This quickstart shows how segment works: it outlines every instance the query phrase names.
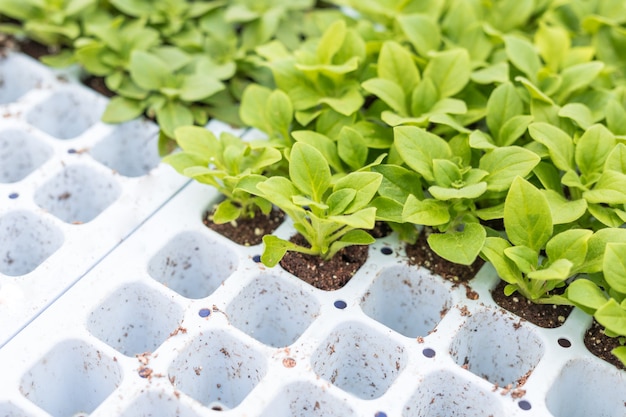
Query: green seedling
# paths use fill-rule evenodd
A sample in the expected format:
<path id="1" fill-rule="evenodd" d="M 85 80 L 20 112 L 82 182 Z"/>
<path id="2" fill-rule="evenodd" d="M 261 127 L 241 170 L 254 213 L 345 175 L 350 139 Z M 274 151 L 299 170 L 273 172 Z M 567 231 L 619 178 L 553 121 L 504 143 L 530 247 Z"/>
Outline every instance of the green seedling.
<path id="1" fill-rule="evenodd" d="M 258 211 L 268 215 L 272 207 L 268 200 L 245 191 L 246 188 L 254 188 L 256 184 L 265 180 L 264 174 L 271 171 L 271 167 L 281 160 L 281 152 L 263 141 L 250 143 L 228 133 L 222 133 L 219 139 L 206 129 L 194 126 L 176 128 L 175 138 L 182 151 L 166 156 L 163 161 L 169 164 L 182 174 L 204 184 L 212 186 L 224 196 L 224 200 L 216 206 L 213 216 L 214 223 L 226 223 L 242 218 L 253 218 Z"/>
<path id="2" fill-rule="evenodd" d="M 261 259 L 264 264 L 271 267 L 276 265 L 289 250 L 318 256 L 324 259 L 330 259 L 342 248 L 353 245 L 368 245 L 375 241 L 365 230 L 374 228 L 377 209 L 370 205 L 383 178 L 379 173 L 361 171 L 353 172 L 334 181 L 328 163 L 321 153 L 309 144 L 297 143 L 292 146 L 289 158 L 289 178 L 277 176 L 268 179 L 255 185 L 256 190 L 251 190 L 280 208 L 292 219 L 294 227 L 310 245 L 302 246 L 269 234 L 263 238 L 265 246 Z"/>

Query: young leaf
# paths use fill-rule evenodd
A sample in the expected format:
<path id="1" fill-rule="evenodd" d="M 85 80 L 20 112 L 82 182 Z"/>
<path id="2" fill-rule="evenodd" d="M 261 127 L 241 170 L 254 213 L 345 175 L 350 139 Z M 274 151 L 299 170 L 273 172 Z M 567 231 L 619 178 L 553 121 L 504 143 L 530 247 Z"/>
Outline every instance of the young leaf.
<path id="1" fill-rule="evenodd" d="M 584 199 L 569 200 L 554 190 L 539 190 L 544 196 L 550 208 L 550 212 L 552 217 L 552 221 L 554 225 L 572 223 L 582 217 L 587 212 L 587 201 Z"/>
<path id="2" fill-rule="evenodd" d="M 540 161 L 540 159 L 535 153 L 520 147 L 514 146 L 510 146 L 502 148 L 498 148 L 488 152 L 480 159 L 479 168 L 489 173 L 484 179 L 487 184 L 487 190 L 492 191 L 504 191 L 508 189 L 516 176 L 525 177 L 535 168 Z"/>
<path id="3" fill-rule="evenodd" d="M 464 49 L 452 49 L 444 51 L 430 53 L 431 59 L 426 67 L 424 71 L 424 78 L 430 78 L 437 88 L 440 98 L 444 98 L 452 96 L 461 91 L 469 81 L 471 72 L 470 58 L 468 52 Z"/>
<path id="4" fill-rule="evenodd" d="M 505 200 L 504 213 L 504 223 L 506 232 L 509 239 L 514 245 L 526 246 L 536 251 L 541 250 L 545 244 L 552 235 L 553 227 L 549 206 L 544 196 L 531 184 L 518 176 L 513 182 Z"/>
<path id="5" fill-rule="evenodd" d="M 532 44 L 526 40 L 510 35 L 504 36 L 504 38 L 506 53 L 510 62 L 528 77 L 531 81 L 535 81 L 538 72 L 542 66 L 537 52 Z"/>
<path id="6" fill-rule="evenodd" d="M 615 299 L 611 298 L 603 305 L 596 310 L 594 317 L 602 326 L 618 335 L 626 335 L 626 310 L 619 305 Z"/>
<path id="7" fill-rule="evenodd" d="M 589 85 L 600 73 L 604 67 L 604 63 L 597 61 L 579 64 L 564 69 L 561 73 L 562 82 L 561 80 L 557 101 L 561 102 L 568 98 L 572 93 Z"/>
<path id="8" fill-rule="evenodd" d="M 580 308 L 588 314 L 593 315 L 595 311 L 604 305 L 607 301 L 607 296 L 597 285 L 588 279 L 581 278 L 575 280 L 569 284 L 564 295 L 576 306 Z"/>
<path id="9" fill-rule="evenodd" d="M 213 222 L 217 224 L 221 224 L 230 222 L 235 220 L 239 218 L 241 214 L 241 208 L 233 204 L 232 200 L 225 200 L 217 205 L 213 214 Z"/>
<path id="10" fill-rule="evenodd" d="M 523 111 L 523 103 L 512 83 L 507 82 L 497 87 L 491 94 L 487 103 L 487 114 L 486 121 L 492 136 L 496 138 L 496 142 L 502 147 L 502 140 L 499 139 L 500 132 L 505 123 L 513 117 L 521 115 Z"/>
<path id="11" fill-rule="evenodd" d="M 601 272 L 603 267 L 604 255 L 606 247 L 609 243 L 626 243 L 626 229 L 618 228 L 605 228 L 597 231 L 594 234 L 588 241 L 588 249 L 586 258 L 584 264 L 584 269 L 580 272 L 592 273 Z"/>
<path id="12" fill-rule="evenodd" d="M 398 43 L 391 41 L 386 41 L 382 47 L 379 56 L 377 69 L 378 77 L 384 79 L 388 80 L 400 86 L 406 96 L 410 96 L 413 90 L 420 81 L 420 74 L 415 64 L 411 53 Z"/>
<path id="13" fill-rule="evenodd" d="M 299 246 L 291 242 L 282 239 L 273 235 L 267 235 L 263 237 L 264 249 L 261 260 L 265 266 L 272 267 L 276 266 L 288 251 L 298 250 Z"/>
<path id="14" fill-rule="evenodd" d="M 547 267 L 533 271 L 532 271 L 527 274 L 527 277 L 533 280 L 548 281 L 564 281 L 572 275 L 572 262 L 566 259 L 558 259 L 547 266 Z"/>
<path id="15" fill-rule="evenodd" d="M 592 230 L 580 229 L 570 229 L 556 235 L 549 240 L 546 245 L 546 253 L 549 260 L 564 259 L 569 260 L 572 264 L 572 272 L 576 272 L 583 264 L 588 251 L 588 241 L 593 234 Z"/>
<path id="16" fill-rule="evenodd" d="M 419 225 L 434 226 L 442 225 L 450 221 L 450 215 L 447 204 L 444 202 L 432 199 L 418 200 L 414 195 L 409 195 L 405 203 L 402 214 L 403 221 Z"/>
<path id="17" fill-rule="evenodd" d="M 429 182 L 433 183 L 434 179 L 432 164 L 434 159 L 449 159 L 452 154 L 450 147 L 446 141 L 440 137 L 420 128 L 409 126 L 394 127 L 394 143 L 407 165 L 412 168 L 425 178 Z"/>
<path id="18" fill-rule="evenodd" d="M 290 155 L 289 173 L 294 185 L 304 193 L 312 198 L 315 202 L 321 202 L 324 194 L 331 184 L 331 173 L 328 164 L 322 154 L 312 146 L 302 143 L 296 143 L 292 148 Z"/>
<path id="19" fill-rule="evenodd" d="M 607 128 L 600 124 L 596 124 L 584 132 L 578 140 L 576 147 L 575 156 L 576 163 L 581 173 L 587 177 L 596 174 L 602 174 L 606 160 L 611 152 L 615 147 L 616 141 L 614 136 Z"/>
<path id="20" fill-rule="evenodd" d="M 437 51 L 441 42 L 441 32 L 440 27 L 435 20 L 428 16 L 419 14 L 412 14 L 408 15 L 398 15 L 397 20 L 402 30 L 409 40 L 415 49 L 421 56 L 426 57 L 430 51 Z"/>
<path id="21" fill-rule="evenodd" d="M 375 195 L 382 181 L 382 175 L 375 172 L 352 172 L 337 181 L 332 191 L 337 191 L 345 188 L 354 189 L 356 193 L 355 197 L 348 208 L 346 209 L 345 213 L 349 214 L 361 209 L 365 208 Z"/>
<path id="22" fill-rule="evenodd" d="M 481 250 L 481 254 L 485 258 L 493 265 L 497 272 L 499 277 L 509 284 L 516 285 L 522 280 L 522 273 L 514 262 L 505 255 L 505 250 L 511 247 L 511 244 L 506 240 L 499 237 L 487 237 Z"/>
<path id="23" fill-rule="evenodd" d="M 532 271 L 536 269 L 538 265 L 539 254 L 534 250 L 525 246 L 512 246 L 504 249 L 505 256 L 515 263 L 522 273 L 527 274 Z"/>
<path id="24" fill-rule="evenodd" d="M 555 166 L 561 170 L 566 171 L 573 168 L 574 156 L 574 146 L 571 137 L 559 128 L 543 122 L 536 122 L 529 125 L 529 132 L 533 139 L 545 146 L 548 150 L 551 158 Z"/>
<path id="25" fill-rule="evenodd" d="M 140 87 L 147 90 L 158 90 L 164 86 L 167 79 L 170 75 L 170 68 L 160 58 L 153 54 L 139 50 L 135 50 L 131 55 L 129 67 L 130 74 L 134 82 Z"/>
<path id="26" fill-rule="evenodd" d="M 137 118 L 145 111 L 145 104 L 139 100 L 135 100 L 120 96 L 114 96 L 109 102 L 102 116 L 102 121 L 106 123 L 120 123 Z"/>
<path id="27" fill-rule="evenodd" d="M 388 105 L 392 109 L 401 115 L 405 116 L 409 114 L 406 107 L 406 96 L 401 86 L 394 82 L 381 78 L 373 78 L 366 81 L 362 84 L 363 89 L 370 93 L 375 95 Z"/>
<path id="28" fill-rule="evenodd" d="M 626 294 L 626 243 L 608 243 L 606 246 L 603 263 L 603 270 L 606 281 L 611 288 L 619 293 Z"/>
<path id="29" fill-rule="evenodd" d="M 467 223 L 462 231 L 457 232 L 437 233 L 429 235 L 428 242 L 432 250 L 440 256 L 450 261 L 464 265 L 470 265 L 475 261 L 483 246 L 486 236 L 486 231 L 479 223 Z"/>

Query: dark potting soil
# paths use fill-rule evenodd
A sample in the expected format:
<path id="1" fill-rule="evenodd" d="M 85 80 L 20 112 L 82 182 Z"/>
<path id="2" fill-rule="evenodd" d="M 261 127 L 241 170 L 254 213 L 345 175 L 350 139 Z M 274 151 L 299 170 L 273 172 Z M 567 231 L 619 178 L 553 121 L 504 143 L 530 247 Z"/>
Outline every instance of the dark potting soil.
<path id="1" fill-rule="evenodd" d="M 572 311 L 573 307 L 562 305 L 536 304 L 517 293 L 507 297 L 504 293 L 505 282 L 501 281 L 492 291 L 492 296 L 495 302 L 501 307 L 534 324 L 544 328 L 555 328 L 561 326 Z"/>
<path id="2" fill-rule="evenodd" d="M 112 97 L 117 95 L 107 87 L 104 81 L 103 77 L 94 76 L 90 76 L 82 80 L 83 84 L 106 97 Z"/>
<path id="3" fill-rule="evenodd" d="M 59 51 L 54 49 L 35 41 L 28 39 L 26 39 L 18 42 L 19 49 L 24 53 L 38 60 L 43 56 L 53 54 Z"/>
<path id="4" fill-rule="evenodd" d="M 260 212 L 252 218 L 248 219 L 239 219 L 234 222 L 221 224 L 215 224 L 212 220 L 212 211 L 204 214 L 203 223 L 208 227 L 216 232 L 241 245 L 248 246 L 252 246 L 260 244 L 264 235 L 272 233 L 284 221 L 285 213 L 278 209 L 274 209 L 270 214 L 266 216 Z"/>
<path id="5" fill-rule="evenodd" d="M 606 336 L 604 332 L 604 327 L 594 320 L 593 321 L 591 327 L 586 332 L 584 336 L 584 344 L 591 353 L 600 358 L 613 365 L 617 368 L 622 370 L 626 370 L 626 366 L 615 356 L 611 353 L 612 349 L 620 346 L 619 339 Z"/>
<path id="6" fill-rule="evenodd" d="M 425 226 L 422 230 L 415 244 L 407 244 L 405 247 L 409 265 L 414 265 L 421 266 L 428 269 L 435 274 L 440 276 L 456 284 L 463 285 L 466 287 L 466 294 L 469 299 L 478 299 L 478 294 L 466 283 L 472 279 L 484 264 L 484 260 L 478 258 L 470 265 L 464 265 L 453 263 L 441 257 L 432 251 L 427 241 L 427 236 L 433 231 Z"/>
<path id="7" fill-rule="evenodd" d="M 330 291 L 340 289 L 353 277 L 356 272 L 365 262 L 368 256 L 368 246 L 358 245 L 342 248 L 332 259 L 325 261 L 318 257 L 295 252 L 287 252 L 279 264 L 287 271 L 313 286 L 319 289 Z M 289 239 L 293 242 L 303 246 L 307 245 L 306 240 L 298 234 Z"/>
<path id="8" fill-rule="evenodd" d="M 376 239 L 382 238 L 387 236 L 391 234 L 392 230 L 390 226 L 385 222 L 381 221 L 376 221 L 375 226 L 372 230 L 368 230 L 369 234 Z"/>

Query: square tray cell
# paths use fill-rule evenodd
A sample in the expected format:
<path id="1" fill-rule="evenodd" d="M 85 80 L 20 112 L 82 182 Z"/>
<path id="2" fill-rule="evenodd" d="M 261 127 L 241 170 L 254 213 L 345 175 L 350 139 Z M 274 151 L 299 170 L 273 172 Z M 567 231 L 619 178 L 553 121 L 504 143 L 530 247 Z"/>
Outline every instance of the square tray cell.
<path id="1" fill-rule="evenodd" d="M 368 316 L 405 336 L 412 338 L 428 335 L 432 331 L 442 318 L 442 312 L 448 310 L 452 304 L 452 299 L 450 295 L 450 286 L 445 284 L 440 278 L 434 276 L 425 270 L 406 266 L 393 266 L 383 270 L 375 280 L 363 298 L 361 308 Z"/>
<path id="2" fill-rule="evenodd" d="M 442 370 L 427 375 L 420 384 L 417 390 L 405 406 L 402 416 L 409 417 L 504 417 L 505 415 L 500 404 L 493 398 L 494 394 L 477 386 L 474 382 L 465 379 L 451 372 Z"/>
<path id="3" fill-rule="evenodd" d="M 76 164 L 65 167 L 62 172 L 57 174 L 36 190 L 34 198 L 35 203 L 66 223 L 75 224 L 87 223 L 95 218 L 118 198 L 121 192 L 119 184 L 107 174 L 97 171 L 89 166 Z"/>
<path id="4" fill-rule="evenodd" d="M 394 344 L 392 339 L 362 324 L 354 322 L 345 322 L 332 332 L 311 356 L 312 366 L 316 373 L 336 386 L 362 399 L 374 399 L 383 395 L 391 385 L 404 367 L 407 361 L 406 354 L 403 347 Z"/>
<path id="5" fill-rule="evenodd" d="M 133 283 L 119 289 L 109 297 L 97 308 L 90 314 L 87 324 L 88 330 L 95 336 L 123 354 L 132 357 L 138 354 L 155 351 L 177 327 L 182 319 L 183 313 L 182 308 L 170 299 L 157 291 L 143 284 Z"/>
<path id="6" fill-rule="evenodd" d="M 148 273 L 152 278 L 186 298 L 197 299 L 208 297 L 233 273 L 237 266 L 238 260 L 234 251 L 227 246 L 212 240 L 200 233 L 187 231 L 177 234 L 160 250 L 153 256 L 148 265 Z"/>
<path id="7" fill-rule="evenodd" d="M 346 403 L 345 399 L 338 398 L 331 394 L 326 390 L 314 385 L 309 382 L 300 381 L 291 384 L 282 389 L 278 395 L 272 400 L 270 404 L 259 417 L 327 417 L 340 417 L 355 416 L 354 410 Z"/>
<path id="8" fill-rule="evenodd" d="M 81 340 L 68 340 L 58 344 L 46 354 L 28 371 L 23 375 L 20 390 L 24 396 L 54 417 L 61 417 L 90 414 L 115 390 L 122 380 L 122 374 L 119 366 L 114 360 L 101 351 Z"/>
<path id="9" fill-rule="evenodd" d="M 30 273 L 61 247 L 64 241 L 64 234 L 51 223 L 28 211 L 19 210 L 10 212 L 0 217 L 0 273 L 11 276 L 20 276 Z"/>
<path id="10" fill-rule="evenodd" d="M 451 344 L 450 351 L 454 361 L 460 366 L 494 384 L 504 387 L 510 384 L 514 387 L 521 385 L 518 381 L 522 381 L 532 372 L 543 355 L 545 350 L 543 341 L 529 326 L 521 322 L 521 319 L 499 310 L 485 310 L 474 313 L 462 326 Z"/>
<path id="11" fill-rule="evenodd" d="M 161 417 L 165 416 L 178 417 L 199 417 L 199 415 L 185 405 L 181 403 L 180 399 L 173 395 L 169 395 L 160 390 L 150 390 L 145 392 L 121 413 L 118 417 Z"/>
<path id="12" fill-rule="evenodd" d="M 21 55 L 12 54 L 7 57 L 0 57 L 0 104 L 6 104 L 14 102 L 32 89 L 42 86 L 45 79 L 49 78 L 43 67 L 39 65 L 33 60 Z"/>
<path id="13" fill-rule="evenodd" d="M 579 359 L 570 361 L 565 365 L 549 390 L 546 397 L 547 408 L 554 417 L 613 417 L 626 415 L 626 386 L 624 382 L 625 374 L 606 364 L 601 363 L 597 360 Z"/>
<path id="14" fill-rule="evenodd" d="M 243 288 L 237 296 L 226 308 L 231 324 L 263 343 L 273 347 L 284 347 L 290 345 L 297 340 L 313 321 L 319 313 L 320 305 L 312 295 L 304 293 L 300 287 L 276 277 L 264 275 L 258 277 L 247 286 Z"/>
<path id="15" fill-rule="evenodd" d="M 234 408 L 240 404 L 265 375 L 267 367 L 266 360 L 263 355 L 251 346 L 236 338 L 229 333 L 221 330 L 204 333 L 197 337 L 181 350 L 177 359 L 170 365 L 168 373 L 170 379 L 178 390 L 214 410 L 223 411 Z"/>
<path id="16" fill-rule="evenodd" d="M 140 119 L 115 126 L 114 130 L 95 145 L 89 152 L 93 158 L 122 175 L 128 177 L 139 177 L 147 174 L 159 164 L 160 160 L 158 152 L 158 127 L 150 121 Z"/>
<path id="17" fill-rule="evenodd" d="M 78 137 L 99 121 L 106 105 L 106 100 L 95 93 L 78 86 L 69 86 L 55 92 L 51 96 L 28 111 L 26 119 L 29 124 L 58 139 L 70 139 Z"/>
<path id="18" fill-rule="evenodd" d="M 21 180 L 31 173 L 51 157 L 52 153 L 52 149 L 48 146 L 23 130 L 12 128 L 8 129 L 0 130 L 0 183 L 13 183 Z"/>

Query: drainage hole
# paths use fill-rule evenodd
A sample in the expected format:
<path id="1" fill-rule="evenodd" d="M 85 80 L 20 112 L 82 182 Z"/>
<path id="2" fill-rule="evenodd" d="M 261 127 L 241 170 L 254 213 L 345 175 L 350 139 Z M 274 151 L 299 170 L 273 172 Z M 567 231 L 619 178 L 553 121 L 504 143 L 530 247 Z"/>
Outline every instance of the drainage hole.
<path id="1" fill-rule="evenodd" d="M 385 255 L 390 255 L 394 252 L 393 251 L 390 247 L 385 247 L 381 248 L 381 253 Z"/>
<path id="2" fill-rule="evenodd" d="M 334 302 L 334 306 L 338 309 L 344 309 L 347 307 L 347 303 L 345 301 L 341 300 L 337 300 Z"/>
<path id="3" fill-rule="evenodd" d="M 252 257 L 252 260 L 256 263 L 262 262 L 261 261 L 261 256 L 257 254 Z"/>
<path id="4" fill-rule="evenodd" d="M 210 309 L 206 308 L 201 308 L 198 313 L 200 317 L 208 317 L 211 313 Z"/>
<path id="5" fill-rule="evenodd" d="M 19 194 L 15 192 L 10 194 L 7 196 L 11 199 L 17 199 L 19 196 Z"/>
<path id="6" fill-rule="evenodd" d="M 375 413 L 374 417 L 387 417 L 387 414 L 385 412 L 379 411 Z"/>
<path id="7" fill-rule="evenodd" d="M 566 338 L 559 338 L 558 341 L 559 346 L 564 347 L 562 348 L 567 348 L 571 347 L 571 341 Z"/>
<path id="8" fill-rule="evenodd" d="M 532 408 L 531 403 L 525 400 L 522 400 L 518 402 L 518 407 L 519 405 L 520 409 L 527 411 L 531 409 Z"/>
<path id="9" fill-rule="evenodd" d="M 422 352 L 425 357 L 429 358 L 433 358 L 436 354 L 435 350 L 434 350 L 431 348 L 425 348 Z"/>

